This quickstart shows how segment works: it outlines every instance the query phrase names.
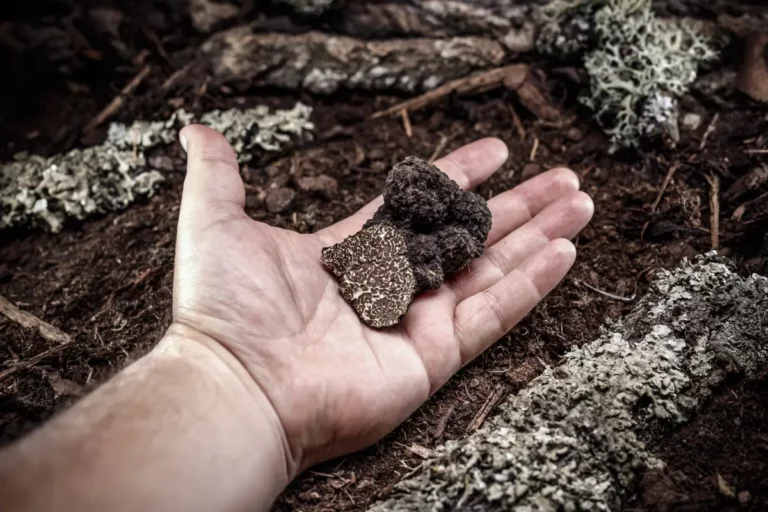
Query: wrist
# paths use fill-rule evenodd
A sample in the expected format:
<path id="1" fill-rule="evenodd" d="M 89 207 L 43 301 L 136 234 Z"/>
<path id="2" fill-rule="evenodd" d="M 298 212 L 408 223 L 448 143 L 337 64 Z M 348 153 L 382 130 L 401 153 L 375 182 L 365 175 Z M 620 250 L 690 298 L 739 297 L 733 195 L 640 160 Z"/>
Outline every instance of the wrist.
<path id="1" fill-rule="evenodd" d="M 176 361 L 189 367 L 201 379 L 205 381 L 216 401 L 216 410 L 220 417 L 214 419 L 220 422 L 241 425 L 239 431 L 249 434 L 249 439 L 230 440 L 246 451 L 250 446 L 254 453 L 243 452 L 245 456 L 256 458 L 264 469 L 263 475 L 275 481 L 271 484 L 275 498 L 297 474 L 299 464 L 292 455 L 287 437 L 281 421 L 267 396 L 240 361 L 227 349 L 214 339 L 192 328 L 175 322 L 149 357 L 159 360 Z"/>

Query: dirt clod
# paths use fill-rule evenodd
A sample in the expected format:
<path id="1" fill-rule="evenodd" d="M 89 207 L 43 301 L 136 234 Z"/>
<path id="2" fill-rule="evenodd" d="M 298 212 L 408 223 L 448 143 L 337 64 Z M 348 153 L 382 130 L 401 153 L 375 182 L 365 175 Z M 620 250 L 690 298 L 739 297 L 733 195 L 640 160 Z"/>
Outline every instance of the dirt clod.
<path id="1" fill-rule="evenodd" d="M 334 197 L 337 193 L 338 188 L 338 184 L 336 180 L 326 175 L 321 175 L 317 176 L 311 176 L 298 179 L 298 185 L 301 190 L 307 192 L 314 192 L 319 194 L 327 199 Z"/>
<path id="2" fill-rule="evenodd" d="M 289 188 L 284 187 L 280 188 L 277 188 L 269 192 L 266 199 L 266 203 L 268 211 L 274 213 L 280 213 L 289 209 L 295 197 L 295 192 Z"/>

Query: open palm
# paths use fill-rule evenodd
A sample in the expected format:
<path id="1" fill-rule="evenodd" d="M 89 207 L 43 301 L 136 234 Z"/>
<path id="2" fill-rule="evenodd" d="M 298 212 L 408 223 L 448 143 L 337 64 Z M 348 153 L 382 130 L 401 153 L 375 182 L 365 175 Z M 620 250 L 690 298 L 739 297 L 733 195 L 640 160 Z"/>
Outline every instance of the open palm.
<path id="1" fill-rule="evenodd" d="M 590 220 L 593 208 L 590 198 L 578 190 L 579 180 L 570 170 L 556 168 L 488 201 L 494 219 L 485 254 L 439 290 L 422 295 L 413 302 L 403 322 L 396 328 L 376 331 L 365 326 L 339 294 L 336 281 L 320 262 L 320 250 L 358 231 L 380 204 L 380 197 L 353 216 L 313 235 L 302 235 L 253 221 L 244 212 L 245 193 L 233 150 L 219 133 L 201 126 L 189 126 L 182 133 L 188 152 L 188 168 L 180 213 L 174 293 L 174 322 L 196 331 L 220 343 L 239 360 L 266 397 L 280 422 L 289 450 L 289 466 L 297 470 L 324 459 L 366 446 L 392 430 L 463 366 L 507 332 L 561 280 L 574 262 L 575 250 L 570 241 Z M 485 139 L 464 147 L 435 163 L 463 188 L 468 189 L 488 178 L 507 158 L 506 146 L 496 139 Z"/>

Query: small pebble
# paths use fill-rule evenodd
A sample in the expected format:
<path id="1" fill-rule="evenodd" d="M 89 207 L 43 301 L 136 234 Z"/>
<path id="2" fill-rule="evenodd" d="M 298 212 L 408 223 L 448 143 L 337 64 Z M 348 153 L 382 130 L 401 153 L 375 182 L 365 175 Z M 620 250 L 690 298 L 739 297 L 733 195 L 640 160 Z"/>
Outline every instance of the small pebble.
<path id="1" fill-rule="evenodd" d="M 375 161 L 371 163 L 370 168 L 371 172 L 376 173 L 380 173 L 386 171 L 387 167 L 386 163 L 382 161 Z"/>
<path id="2" fill-rule="evenodd" d="M 691 131 L 695 131 L 700 127 L 702 120 L 701 115 L 694 113 L 686 113 L 683 118 L 682 123 L 685 128 Z"/>
<path id="3" fill-rule="evenodd" d="M 566 133 L 565 135 L 568 140 L 575 142 L 581 141 L 584 135 L 580 128 L 575 127 L 571 127 Z"/>
<path id="4" fill-rule="evenodd" d="M 748 491 L 741 491 L 738 495 L 738 499 L 740 504 L 744 506 L 748 505 L 751 501 L 752 497 L 751 498 L 751 493 Z"/>
<path id="5" fill-rule="evenodd" d="M 291 205 L 295 197 L 295 193 L 292 189 L 286 188 L 277 188 L 269 192 L 266 199 L 266 203 L 268 211 L 274 213 L 280 213 L 286 211 Z"/>

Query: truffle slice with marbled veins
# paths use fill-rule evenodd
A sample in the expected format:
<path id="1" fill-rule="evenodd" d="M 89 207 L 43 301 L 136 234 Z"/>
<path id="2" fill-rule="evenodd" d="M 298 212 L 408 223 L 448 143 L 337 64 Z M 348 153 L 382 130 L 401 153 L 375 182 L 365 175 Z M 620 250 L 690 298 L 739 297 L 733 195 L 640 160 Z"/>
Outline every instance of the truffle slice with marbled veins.
<path id="1" fill-rule="evenodd" d="M 416 290 L 416 281 L 407 254 L 408 248 L 405 237 L 392 226 L 387 224 L 380 224 L 365 229 L 347 238 L 342 242 L 322 250 L 322 262 L 340 279 L 339 291 L 343 298 L 351 304 L 362 321 L 367 325 L 374 328 L 382 328 L 396 325 L 405 314 Z"/>

